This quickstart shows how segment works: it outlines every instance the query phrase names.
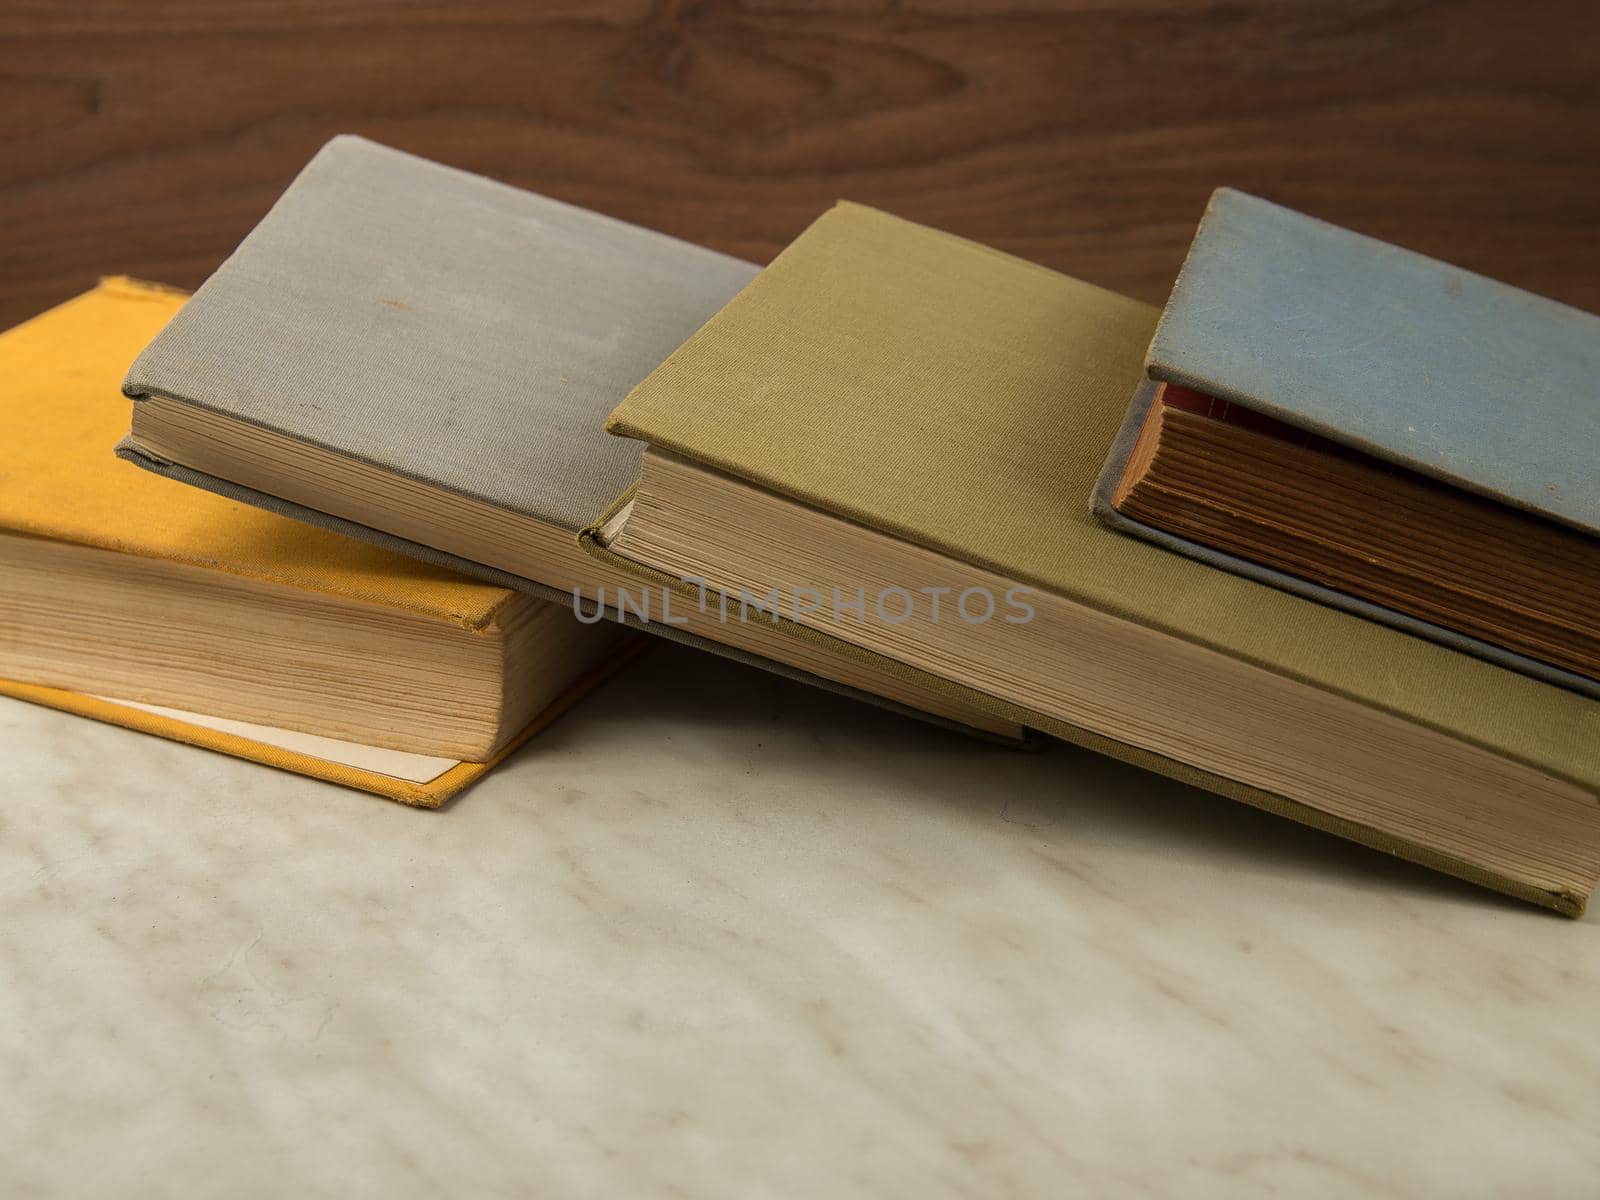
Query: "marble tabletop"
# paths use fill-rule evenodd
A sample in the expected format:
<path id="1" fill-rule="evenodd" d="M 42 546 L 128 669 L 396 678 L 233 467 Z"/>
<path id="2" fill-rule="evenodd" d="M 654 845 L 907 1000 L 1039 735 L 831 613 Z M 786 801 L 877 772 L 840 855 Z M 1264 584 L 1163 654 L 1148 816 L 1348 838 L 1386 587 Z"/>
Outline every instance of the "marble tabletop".
<path id="1" fill-rule="evenodd" d="M 1600 1184 L 1600 918 L 1571 922 L 1062 745 L 1036 755 L 994 748 L 678 648 L 660 647 L 445 810 L 430 813 L 10 700 L 0 700 L 0 1195 L 820 1197 L 1201 1196 L 1595 1197 Z"/>

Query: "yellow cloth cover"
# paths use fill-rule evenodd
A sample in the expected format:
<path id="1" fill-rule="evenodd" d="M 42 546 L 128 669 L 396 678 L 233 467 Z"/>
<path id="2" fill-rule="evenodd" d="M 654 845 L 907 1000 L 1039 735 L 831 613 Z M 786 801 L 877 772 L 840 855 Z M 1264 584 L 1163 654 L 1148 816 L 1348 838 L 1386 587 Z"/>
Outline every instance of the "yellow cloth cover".
<path id="1" fill-rule="evenodd" d="M 483 628 L 514 592 L 160 478 L 114 457 L 111 449 L 128 428 L 129 406 L 118 385 L 127 366 L 187 298 L 177 290 L 124 278 L 108 278 L 93 290 L 0 335 L 0 447 L 0 529 L 214 569 L 231 574 L 444 618 L 470 629 Z M 487 763 L 462 763 L 421 784 L 299 753 L 76 692 L 0 679 L 0 693 L 417 805 L 436 807 L 471 783 L 572 705 L 580 696 L 640 651 L 634 644 L 574 683 Z"/>
<path id="2" fill-rule="evenodd" d="M 433 779 L 419 783 L 293 751 L 92 696 L 44 686 L 0 679 L 0 694 L 164 738 L 378 795 L 416 807 L 437 808 L 487 773 L 568 710 L 589 691 L 649 647 L 644 639 L 633 639 L 617 654 L 574 682 L 486 762 L 460 762 Z"/>

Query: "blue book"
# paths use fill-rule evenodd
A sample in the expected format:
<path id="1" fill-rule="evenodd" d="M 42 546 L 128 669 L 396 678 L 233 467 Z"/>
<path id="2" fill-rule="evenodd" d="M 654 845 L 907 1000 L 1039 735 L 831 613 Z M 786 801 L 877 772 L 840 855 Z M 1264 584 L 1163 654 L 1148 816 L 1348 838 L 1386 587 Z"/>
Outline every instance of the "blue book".
<path id="1" fill-rule="evenodd" d="M 1149 348 L 1145 374 L 1095 489 L 1093 510 L 1112 526 L 1208 563 L 1379 620 L 1533 676 L 1600 697 L 1600 317 L 1225 188 L 1214 194 Z"/>

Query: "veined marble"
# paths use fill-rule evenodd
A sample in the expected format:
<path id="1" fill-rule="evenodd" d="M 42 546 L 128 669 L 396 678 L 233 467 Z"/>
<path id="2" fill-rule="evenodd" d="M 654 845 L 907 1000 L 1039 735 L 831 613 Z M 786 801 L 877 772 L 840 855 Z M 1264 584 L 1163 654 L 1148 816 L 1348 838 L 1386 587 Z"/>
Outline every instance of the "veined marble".
<path id="1" fill-rule="evenodd" d="M 1029 755 L 983 745 L 709 658 L 662 646 L 442 812 L 426 812 L 40 708 L 0 699 L 0 1130 L 0 1195 L 885 1197 L 1594 1197 L 1600 1187 L 1600 918 L 1574 923 L 1070 748 Z"/>

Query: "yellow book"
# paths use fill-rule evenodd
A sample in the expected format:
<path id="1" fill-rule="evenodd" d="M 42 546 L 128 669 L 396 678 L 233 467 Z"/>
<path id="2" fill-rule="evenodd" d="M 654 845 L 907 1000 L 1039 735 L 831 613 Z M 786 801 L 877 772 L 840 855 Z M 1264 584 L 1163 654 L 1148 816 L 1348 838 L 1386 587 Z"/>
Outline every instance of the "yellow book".
<path id="1" fill-rule="evenodd" d="M 127 425 L 127 402 L 118 387 L 127 364 L 185 303 L 182 292 L 115 277 L 73 300 L 0 336 L 0 368 L 7 382 L 0 412 L 0 692 L 415 803 L 435 806 L 475 778 L 609 671 L 631 647 L 614 626 L 584 626 L 559 606 L 156 477 L 113 457 L 112 448 Z"/>

